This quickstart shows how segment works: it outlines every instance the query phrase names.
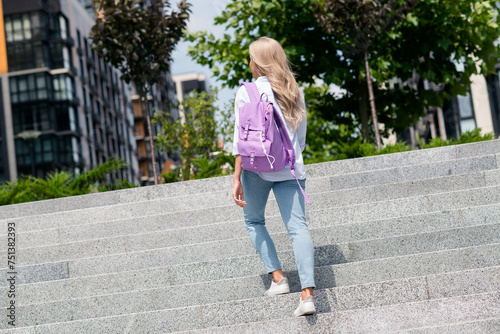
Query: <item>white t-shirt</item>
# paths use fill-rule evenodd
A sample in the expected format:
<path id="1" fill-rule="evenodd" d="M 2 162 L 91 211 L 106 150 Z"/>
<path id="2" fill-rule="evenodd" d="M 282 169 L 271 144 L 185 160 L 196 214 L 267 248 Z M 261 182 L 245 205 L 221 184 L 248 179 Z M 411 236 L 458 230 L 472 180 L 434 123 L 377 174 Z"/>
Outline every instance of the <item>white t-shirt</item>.
<path id="1" fill-rule="evenodd" d="M 268 101 L 273 104 L 285 124 L 288 134 L 289 135 L 296 155 L 295 170 L 296 177 L 301 180 L 306 178 L 306 174 L 302 155 L 305 145 L 307 122 L 306 116 L 305 114 L 298 128 L 293 131 L 290 124 L 284 120 L 282 112 L 278 104 L 275 99 L 269 80 L 266 76 L 257 78 L 255 82 L 259 92 L 259 94 L 265 93 L 268 97 Z M 250 97 L 245 87 L 241 86 L 237 92 L 235 102 L 235 123 L 233 145 L 233 155 L 239 155 L 237 144 L 239 139 L 239 135 L 238 131 L 239 125 L 239 109 L 246 103 L 250 102 Z M 257 173 L 263 180 L 274 182 L 289 180 L 294 179 L 290 171 L 290 166 L 289 164 L 281 170 L 277 172 L 259 172 Z M 305 106 L 304 96 L 301 91 L 302 101 L 303 105 Z"/>

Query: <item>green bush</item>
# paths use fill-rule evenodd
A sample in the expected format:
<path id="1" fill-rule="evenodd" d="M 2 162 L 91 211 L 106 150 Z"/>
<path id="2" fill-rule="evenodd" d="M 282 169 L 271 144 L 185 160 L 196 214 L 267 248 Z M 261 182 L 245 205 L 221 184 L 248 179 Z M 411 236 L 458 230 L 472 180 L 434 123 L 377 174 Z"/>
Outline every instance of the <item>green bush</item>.
<path id="1" fill-rule="evenodd" d="M 7 182 L 0 186 L 0 206 L 48 199 L 52 199 L 71 196 L 87 194 L 94 190 L 103 191 L 128 188 L 137 186 L 121 179 L 120 184 L 110 184 L 104 183 L 106 175 L 110 173 L 126 166 L 126 165 L 121 159 L 111 159 L 91 170 L 78 175 L 73 178 L 70 173 L 63 171 L 55 171 L 49 174 L 46 179 L 41 179 L 30 176 L 18 180 L 13 182 Z"/>
<path id="2" fill-rule="evenodd" d="M 376 145 L 372 143 L 368 143 L 361 138 L 351 143 L 344 143 L 339 145 L 337 154 L 334 160 L 338 160 L 361 157 L 401 152 L 410 150 L 410 147 L 406 143 L 402 142 L 394 144 L 395 145 L 390 144 L 379 150 L 376 149 Z"/>
<path id="3" fill-rule="evenodd" d="M 484 135 L 481 134 L 481 128 L 476 128 L 476 129 L 465 132 L 457 139 L 443 140 L 441 137 L 432 139 L 429 143 L 425 143 L 424 141 L 419 138 L 417 138 L 420 148 L 424 149 L 445 146 L 463 144 L 484 141 L 496 139 L 495 133 L 488 133 Z"/>
<path id="4" fill-rule="evenodd" d="M 161 175 L 162 179 L 163 177 L 163 182 L 161 183 L 172 183 L 180 181 L 180 169 L 177 169 Z"/>
<path id="5" fill-rule="evenodd" d="M 366 142 L 361 138 L 359 138 L 352 142 L 337 144 L 336 152 L 332 152 L 332 158 L 327 160 L 338 160 L 386 154 L 402 152 L 412 150 L 405 142 L 401 142 L 387 145 L 380 150 L 377 150 L 375 144 Z M 451 145 L 455 145 L 476 142 L 496 139 L 495 133 L 490 133 L 483 135 L 481 133 L 481 129 L 477 127 L 477 129 L 465 132 L 459 138 L 450 140 L 444 140 L 440 138 L 434 138 L 428 144 L 416 136 L 421 149 L 432 148 Z M 317 162 L 324 162 L 322 161 L 314 161 Z"/>

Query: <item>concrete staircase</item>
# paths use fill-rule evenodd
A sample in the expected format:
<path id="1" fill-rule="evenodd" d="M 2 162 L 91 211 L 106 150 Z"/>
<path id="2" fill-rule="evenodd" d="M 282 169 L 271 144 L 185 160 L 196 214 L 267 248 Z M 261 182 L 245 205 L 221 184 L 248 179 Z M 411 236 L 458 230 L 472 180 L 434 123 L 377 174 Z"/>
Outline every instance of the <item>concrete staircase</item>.
<path id="1" fill-rule="evenodd" d="M 315 246 L 317 287 L 315 291 L 318 314 L 295 319 L 292 314 L 300 299 L 300 288 L 290 241 L 281 222 L 274 198 L 268 204 L 268 227 L 275 241 L 282 264 L 291 284 L 292 294 L 273 297 L 261 296 L 271 280 L 246 234 L 241 211 L 231 200 L 232 176 L 0 207 L 2 273 L 7 278 L 7 223 L 16 223 L 16 328 L 8 326 L 5 314 L 0 326 L 0 333 L 162 333 L 181 332 L 204 333 L 426 333 L 500 333 L 500 140 L 485 142 L 318 164 L 308 166 L 307 192 L 312 202 L 306 209 L 310 232 Z M 0 280 L 4 290 L 8 290 L 6 280 Z"/>

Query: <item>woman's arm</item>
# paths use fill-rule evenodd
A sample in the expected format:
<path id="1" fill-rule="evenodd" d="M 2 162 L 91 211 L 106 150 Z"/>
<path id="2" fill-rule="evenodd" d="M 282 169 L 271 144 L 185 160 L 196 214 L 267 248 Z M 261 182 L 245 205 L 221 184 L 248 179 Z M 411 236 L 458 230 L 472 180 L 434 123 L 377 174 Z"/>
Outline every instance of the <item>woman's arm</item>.
<path id="1" fill-rule="evenodd" d="M 235 169 L 233 183 L 233 198 L 235 202 L 238 206 L 243 207 L 247 204 L 244 200 L 243 190 L 241 182 L 241 175 L 242 171 L 241 162 L 241 157 L 240 155 L 236 155 L 235 160 Z"/>

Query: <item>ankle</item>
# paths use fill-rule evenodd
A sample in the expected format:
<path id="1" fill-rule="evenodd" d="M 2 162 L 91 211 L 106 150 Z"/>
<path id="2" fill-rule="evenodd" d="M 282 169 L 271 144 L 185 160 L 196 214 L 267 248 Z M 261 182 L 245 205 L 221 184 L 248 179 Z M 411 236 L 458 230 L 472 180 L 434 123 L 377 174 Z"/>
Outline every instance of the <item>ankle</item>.
<path id="1" fill-rule="evenodd" d="M 272 272 L 274 282 L 277 283 L 279 283 L 284 277 L 284 275 L 282 271 L 281 270 L 277 270 L 277 271 Z"/>
<path id="2" fill-rule="evenodd" d="M 302 290 L 301 299 L 302 301 L 305 300 L 306 297 L 310 296 L 314 297 L 313 290 L 313 288 L 306 288 Z"/>

